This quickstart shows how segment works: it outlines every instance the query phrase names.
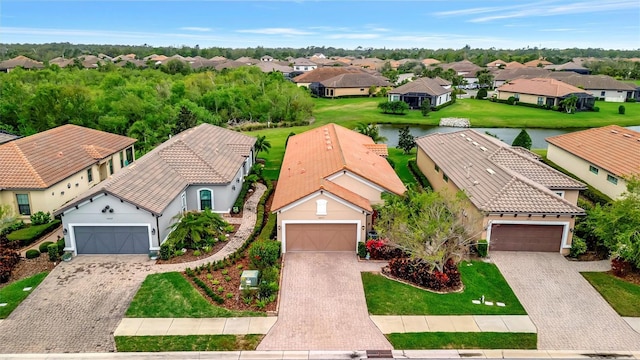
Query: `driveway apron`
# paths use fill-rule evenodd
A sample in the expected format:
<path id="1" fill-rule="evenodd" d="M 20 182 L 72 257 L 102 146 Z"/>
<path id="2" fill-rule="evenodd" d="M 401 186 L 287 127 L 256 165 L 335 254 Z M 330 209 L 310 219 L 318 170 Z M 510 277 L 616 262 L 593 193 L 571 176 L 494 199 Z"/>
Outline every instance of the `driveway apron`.
<path id="1" fill-rule="evenodd" d="M 545 350 L 640 350 L 640 334 L 636 333 L 610 306 L 582 276 L 578 271 L 603 271 L 608 269 L 606 263 L 598 262 L 574 262 L 566 260 L 563 256 L 556 253 L 509 252 L 492 252 L 491 257 L 525 308 L 538 330 L 538 348 Z"/>
<path id="2" fill-rule="evenodd" d="M 146 256 L 114 256 L 110 255 L 98 256 L 77 256 L 70 262 L 64 262 L 58 265 L 20 306 L 4 321 L 0 325 L 0 353 L 53 353 L 76 352 L 110 352 L 115 351 L 113 332 L 124 314 L 132 298 L 146 276 L 151 266 Z"/>
<path id="3" fill-rule="evenodd" d="M 392 349 L 391 345 L 370 319 L 368 314 L 360 272 L 365 271 L 379 271 L 381 266 L 376 264 L 358 262 L 354 253 L 344 252 L 290 252 L 285 255 L 281 288 L 278 321 L 258 346 L 258 350 L 373 350 Z"/>

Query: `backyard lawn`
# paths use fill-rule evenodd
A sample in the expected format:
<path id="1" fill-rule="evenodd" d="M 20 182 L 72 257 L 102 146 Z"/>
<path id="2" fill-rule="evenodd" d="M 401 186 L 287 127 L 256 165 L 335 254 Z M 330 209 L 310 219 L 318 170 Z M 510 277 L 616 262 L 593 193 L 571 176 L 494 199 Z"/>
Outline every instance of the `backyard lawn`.
<path id="1" fill-rule="evenodd" d="M 145 280 L 136 294 L 127 311 L 125 316 L 136 318 L 193 318 L 216 317 L 236 317 L 263 316 L 267 314 L 259 312 L 232 311 L 215 306 L 208 301 L 178 272 L 165 273 L 149 275 Z"/>
<path id="2" fill-rule="evenodd" d="M 0 306 L 0 319 L 6 319 L 11 313 L 23 300 L 27 298 L 30 293 L 45 279 L 49 272 L 43 272 L 33 276 L 17 281 L 0 289 L 0 304 L 7 304 L 4 306 Z M 29 290 L 25 291 L 24 288 L 32 288 Z"/>
<path id="3" fill-rule="evenodd" d="M 386 336 L 395 349 L 400 349 L 537 349 L 537 334 L 533 333 L 506 333 L 484 332 L 425 332 L 421 333 L 393 333 Z"/>
<path id="4" fill-rule="evenodd" d="M 640 317 L 640 286 L 620 279 L 608 273 L 596 272 L 583 272 L 582 274 L 612 307 L 619 315 L 627 317 Z"/>
<path id="5" fill-rule="evenodd" d="M 371 273 L 362 273 L 362 277 L 367 305 L 370 314 L 375 315 L 526 315 L 526 312 L 509 286 L 495 265 L 479 261 L 461 262 L 459 268 L 465 289 L 459 293 L 437 294 L 395 281 L 386 278 L 380 275 Z M 472 300 L 479 299 L 484 295 L 486 301 L 499 302 L 505 303 L 505 307 L 492 306 L 473 304 Z"/>

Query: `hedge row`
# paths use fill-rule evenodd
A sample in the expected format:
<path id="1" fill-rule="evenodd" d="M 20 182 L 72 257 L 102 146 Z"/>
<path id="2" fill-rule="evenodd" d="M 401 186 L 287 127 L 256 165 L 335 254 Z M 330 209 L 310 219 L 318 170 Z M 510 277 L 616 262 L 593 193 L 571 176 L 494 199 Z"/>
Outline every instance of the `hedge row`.
<path id="1" fill-rule="evenodd" d="M 239 213 L 242 211 L 245 199 L 247 195 L 248 190 L 251 185 L 251 181 L 244 181 L 240 192 L 234 204 L 232 209 L 232 213 Z M 233 210 L 237 209 L 237 211 Z"/>
<path id="2" fill-rule="evenodd" d="M 432 189 L 432 187 L 430 183 L 426 177 L 422 172 L 417 165 L 417 164 L 416 160 L 410 160 L 409 159 L 408 164 L 409 169 L 414 176 L 418 181 L 421 186 L 425 189 Z"/>
<path id="3" fill-rule="evenodd" d="M 23 228 L 7 235 L 7 239 L 11 241 L 19 241 L 21 246 L 28 246 L 43 235 L 49 232 L 54 229 L 60 225 L 61 221 L 57 219 L 47 224 L 39 225 L 34 225 Z"/>

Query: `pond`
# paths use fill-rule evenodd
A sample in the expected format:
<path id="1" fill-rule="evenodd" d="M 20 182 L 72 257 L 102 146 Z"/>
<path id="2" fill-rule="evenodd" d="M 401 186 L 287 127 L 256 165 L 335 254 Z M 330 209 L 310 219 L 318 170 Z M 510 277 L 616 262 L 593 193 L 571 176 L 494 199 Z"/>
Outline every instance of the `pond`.
<path id="1" fill-rule="evenodd" d="M 574 128 L 556 129 L 528 128 L 526 130 L 532 140 L 532 149 L 546 149 L 547 145 L 545 138 L 566 133 L 583 130 Z M 484 134 L 488 132 L 496 136 L 507 144 L 511 144 L 521 130 L 520 128 L 472 128 L 478 132 Z M 462 130 L 462 128 L 433 126 L 409 126 L 411 134 L 416 137 L 436 133 L 447 133 Z M 399 130 L 405 126 L 401 125 L 384 125 L 379 125 L 380 135 L 387 138 L 386 144 L 393 147 L 397 146 L 398 140 Z M 628 126 L 629 129 L 640 132 L 640 126 Z"/>

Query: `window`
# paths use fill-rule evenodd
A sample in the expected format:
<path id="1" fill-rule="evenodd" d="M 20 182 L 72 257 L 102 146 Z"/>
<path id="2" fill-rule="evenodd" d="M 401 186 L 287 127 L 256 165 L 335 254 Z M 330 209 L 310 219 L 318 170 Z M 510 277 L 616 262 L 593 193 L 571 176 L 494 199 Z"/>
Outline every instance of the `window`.
<path id="1" fill-rule="evenodd" d="M 617 186 L 618 180 L 617 178 L 613 176 L 608 174 L 607 177 L 607 181 L 608 181 L 613 184 Z"/>
<path id="2" fill-rule="evenodd" d="M 322 216 L 327 215 L 327 200 L 322 199 L 316 201 L 316 205 L 317 209 L 316 210 L 316 215 Z"/>
<path id="3" fill-rule="evenodd" d="M 125 165 L 131 164 L 134 160 L 133 147 L 130 147 L 126 149 L 126 161 Z"/>
<path id="4" fill-rule="evenodd" d="M 605 97 L 605 91 L 601 91 L 601 92 L 600 96 L 603 97 Z"/>
<path id="5" fill-rule="evenodd" d="M 199 190 L 199 203 L 200 205 L 199 210 L 201 211 L 207 209 L 213 209 L 212 202 L 212 194 L 211 190 L 205 189 L 201 189 L 203 190 Z"/>
<path id="6" fill-rule="evenodd" d="M 17 200 L 19 213 L 22 215 L 31 215 L 29 202 L 29 198 L 28 194 L 16 194 L 16 198 Z"/>
<path id="7" fill-rule="evenodd" d="M 89 183 L 91 183 L 93 181 L 93 177 L 92 168 L 88 168 L 87 171 L 87 178 Z"/>
<path id="8" fill-rule="evenodd" d="M 447 175 L 443 173 L 443 180 L 446 182 L 448 182 L 449 179 Z"/>
<path id="9" fill-rule="evenodd" d="M 537 100 L 537 105 L 541 106 L 542 105 L 544 104 L 544 98 L 542 97 L 538 97 Z"/>
<path id="10" fill-rule="evenodd" d="M 122 150 L 119 154 L 120 160 L 120 168 L 123 168 L 125 166 L 124 157 L 124 153 Z"/>
<path id="11" fill-rule="evenodd" d="M 182 213 L 185 213 L 187 210 L 187 203 L 186 192 L 183 192 L 181 195 L 181 209 Z"/>
<path id="12" fill-rule="evenodd" d="M 517 100 L 519 100 L 519 95 L 517 92 L 515 95 L 514 93 L 514 98 Z"/>
<path id="13" fill-rule="evenodd" d="M 113 164 L 113 160 L 112 158 L 108 160 L 109 173 L 110 175 L 114 173 Z"/>
<path id="14" fill-rule="evenodd" d="M 589 167 L 589 171 L 593 173 L 594 174 L 598 174 L 599 170 L 599 169 L 594 166 L 590 165 Z"/>
<path id="15" fill-rule="evenodd" d="M 562 198 L 564 198 L 564 191 L 554 191 L 555 194 Z"/>
<path id="16" fill-rule="evenodd" d="M 438 165 L 435 165 L 435 170 L 436 172 L 440 172 L 440 169 Z"/>

